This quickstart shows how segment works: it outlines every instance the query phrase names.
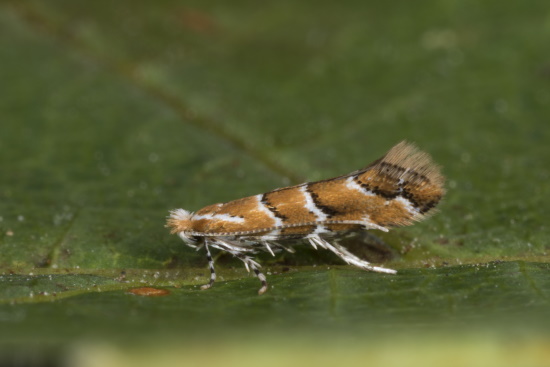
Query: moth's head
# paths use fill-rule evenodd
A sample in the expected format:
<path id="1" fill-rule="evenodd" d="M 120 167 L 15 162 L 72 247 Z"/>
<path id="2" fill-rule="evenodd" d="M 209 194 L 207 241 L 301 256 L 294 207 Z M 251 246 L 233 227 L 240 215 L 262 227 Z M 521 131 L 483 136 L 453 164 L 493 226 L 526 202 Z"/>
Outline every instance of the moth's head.
<path id="1" fill-rule="evenodd" d="M 177 209 L 170 211 L 170 216 L 167 217 L 166 227 L 169 228 L 172 234 L 181 232 L 190 231 L 192 227 L 191 224 L 191 220 L 193 213 L 183 209 Z"/>

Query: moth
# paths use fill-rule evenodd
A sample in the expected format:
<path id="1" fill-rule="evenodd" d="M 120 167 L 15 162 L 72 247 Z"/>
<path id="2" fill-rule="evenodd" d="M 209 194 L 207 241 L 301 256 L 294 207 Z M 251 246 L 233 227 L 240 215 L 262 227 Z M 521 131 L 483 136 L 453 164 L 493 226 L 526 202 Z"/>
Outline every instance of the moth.
<path id="1" fill-rule="evenodd" d="M 265 250 L 273 255 L 276 250 L 287 249 L 299 239 L 310 243 L 315 249 L 319 247 L 331 251 L 347 263 L 369 271 L 394 274 L 396 270 L 375 266 L 355 256 L 338 242 L 338 238 L 349 231 L 359 231 L 372 229 L 387 232 L 389 228 L 410 225 L 429 216 L 445 194 L 444 179 L 438 166 L 433 163 L 429 155 L 421 151 L 413 144 L 403 141 L 392 148 L 383 156 L 366 167 L 348 174 L 315 182 L 309 182 L 231 201 L 207 206 L 195 212 L 179 209 L 171 211 L 166 226 L 189 246 L 196 248 L 205 248 L 211 274 L 209 283 L 200 288 L 209 289 L 217 279 L 210 248 L 226 251 L 241 260 L 249 272 L 251 268 L 262 284 L 258 293 L 263 294 L 268 288 L 266 277 L 260 270 L 260 265 L 251 255 Z"/>

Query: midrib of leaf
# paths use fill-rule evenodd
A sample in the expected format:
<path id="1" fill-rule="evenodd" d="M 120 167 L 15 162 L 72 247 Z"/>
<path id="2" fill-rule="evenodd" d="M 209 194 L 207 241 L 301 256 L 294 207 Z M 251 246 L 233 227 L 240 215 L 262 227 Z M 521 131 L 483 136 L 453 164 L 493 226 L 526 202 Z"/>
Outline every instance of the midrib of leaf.
<path id="1" fill-rule="evenodd" d="M 53 294 L 42 294 L 23 297 L 17 297 L 7 300 L 0 300 L 0 304 L 13 304 L 32 303 L 51 302 L 55 300 L 59 300 L 83 294 L 96 293 L 111 291 L 131 289 L 137 287 L 136 283 L 131 285 L 125 284 L 121 284 L 119 285 L 106 285 L 95 287 L 91 289 L 84 288 L 76 290 L 60 292 Z"/>
<path id="2" fill-rule="evenodd" d="M 128 279 L 122 280 L 115 284 L 103 284 L 99 285 L 91 284 L 82 287 L 78 289 L 55 292 L 48 292 L 48 294 L 37 294 L 12 298 L 0 299 L 0 304 L 11 304 L 34 303 L 48 302 L 85 294 L 125 290 L 142 287 L 152 287 L 171 288 L 176 287 L 201 285 L 206 282 L 205 272 L 205 268 L 188 268 L 183 270 L 149 269 L 124 269 Z M 72 276 L 76 275 L 87 276 L 95 276 L 104 278 L 110 281 L 117 281 L 121 274 L 120 269 L 63 269 L 40 268 L 30 270 L 28 276 L 30 281 L 37 278 L 49 275 L 65 275 Z M 224 282 L 240 279 L 244 277 L 244 269 L 220 269 L 218 273 Z M 16 273 L 20 276 L 26 272 L 20 271 Z M 9 277 L 9 273 L 2 276 Z M 62 283 L 58 279 L 57 282 Z"/>
<path id="3" fill-rule="evenodd" d="M 175 112 L 182 122 L 190 124 L 228 143 L 246 155 L 256 160 L 276 174 L 286 179 L 291 183 L 299 183 L 304 181 L 301 175 L 282 165 L 270 155 L 258 150 L 254 145 L 224 129 L 221 124 L 205 116 L 199 115 L 190 109 L 182 99 L 160 86 L 147 81 L 136 72 L 137 66 L 126 62 L 110 60 L 103 55 L 98 54 L 84 42 L 61 26 L 54 23 L 45 15 L 30 5 L 19 2 L 9 2 L 10 7 L 23 23 L 36 32 L 45 33 L 69 49 L 77 51 L 91 61 L 124 80 L 129 84 L 146 94 L 168 106 Z"/>

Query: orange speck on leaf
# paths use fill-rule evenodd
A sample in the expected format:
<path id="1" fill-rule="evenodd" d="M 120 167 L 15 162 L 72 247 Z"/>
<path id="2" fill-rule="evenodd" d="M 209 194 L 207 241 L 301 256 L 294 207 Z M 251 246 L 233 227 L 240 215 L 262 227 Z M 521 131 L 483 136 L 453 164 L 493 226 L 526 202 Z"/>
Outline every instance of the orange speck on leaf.
<path id="1" fill-rule="evenodd" d="M 140 296 L 149 296 L 147 297 L 164 296 L 171 294 L 168 290 L 149 287 L 142 287 L 138 288 L 134 288 L 129 290 L 128 293 Z"/>

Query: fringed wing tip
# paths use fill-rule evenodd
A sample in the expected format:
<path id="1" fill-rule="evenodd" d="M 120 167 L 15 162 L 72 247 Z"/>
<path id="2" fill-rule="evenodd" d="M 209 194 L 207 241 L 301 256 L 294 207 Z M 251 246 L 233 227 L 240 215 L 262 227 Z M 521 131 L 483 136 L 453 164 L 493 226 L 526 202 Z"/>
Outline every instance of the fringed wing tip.
<path id="1" fill-rule="evenodd" d="M 444 192 L 443 186 L 445 181 L 444 177 L 441 173 L 441 168 L 438 164 L 434 163 L 430 155 L 417 147 L 416 144 L 403 140 L 390 149 L 378 162 L 383 162 L 402 167 L 409 170 L 414 171 L 428 179 L 432 184 L 439 187 Z"/>
<path id="2" fill-rule="evenodd" d="M 411 216 L 397 225 L 408 225 L 414 222 L 421 221 L 436 213 L 435 207 L 441 200 L 445 194 L 444 184 L 445 180 L 441 172 L 440 166 L 434 163 L 430 155 L 421 150 L 414 144 L 407 141 L 402 141 L 393 147 L 382 157 L 370 165 L 364 172 L 372 170 L 376 173 L 369 176 L 381 178 L 373 180 L 372 186 L 386 197 L 400 197 Z"/>

